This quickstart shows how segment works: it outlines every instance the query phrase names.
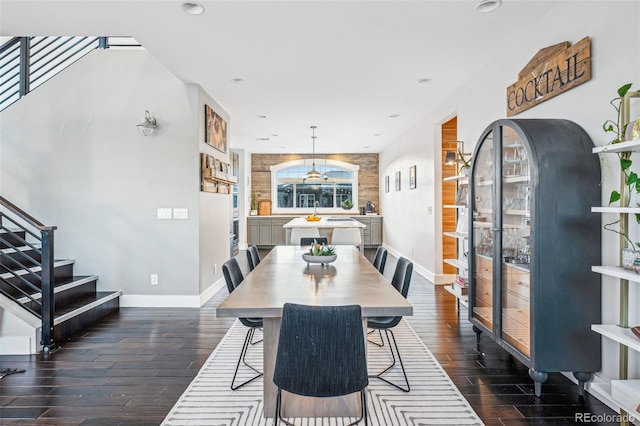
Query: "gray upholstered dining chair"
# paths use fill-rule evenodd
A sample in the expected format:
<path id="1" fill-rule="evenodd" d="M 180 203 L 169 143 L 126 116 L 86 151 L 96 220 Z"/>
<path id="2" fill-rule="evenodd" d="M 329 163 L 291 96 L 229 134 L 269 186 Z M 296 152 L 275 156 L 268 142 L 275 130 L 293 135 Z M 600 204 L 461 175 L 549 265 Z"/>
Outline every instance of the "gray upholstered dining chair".
<path id="1" fill-rule="evenodd" d="M 239 318 L 240 322 L 249 328 L 247 332 L 243 346 L 240 353 L 236 367 L 231 384 L 231 389 L 235 390 L 249 383 L 263 375 L 264 374 L 246 362 L 246 354 L 249 346 L 252 342 L 256 329 L 264 327 L 262 318 Z M 229 293 L 232 293 L 235 289 L 244 279 L 236 258 L 231 258 L 223 264 L 222 269 Z M 235 382 L 241 361 L 247 367 L 254 371 L 257 375 L 236 386 Z"/>
<path id="2" fill-rule="evenodd" d="M 317 244 L 328 244 L 328 238 L 324 237 L 303 237 L 301 238 L 300 239 L 300 245 L 303 246 L 310 245 L 314 243 L 315 240 Z"/>
<path id="3" fill-rule="evenodd" d="M 311 306 L 286 303 L 283 310 L 273 381 L 277 388 L 275 424 L 281 420 L 288 425 L 293 425 L 282 418 L 282 390 L 299 395 L 322 398 L 340 396 L 360 392 L 361 402 L 361 417 L 351 425 L 358 423 L 364 418 L 366 426 L 368 424 L 367 413 L 366 390 L 368 379 L 361 308 L 359 305 L 338 306 Z"/>
<path id="4" fill-rule="evenodd" d="M 382 340 L 382 335 L 381 330 L 385 332 L 386 338 L 392 358 L 392 364 L 377 374 L 369 377 L 379 379 L 405 392 L 410 392 L 410 386 L 407 376 L 392 328 L 396 326 L 402 318 L 402 316 L 397 316 L 393 317 L 372 317 L 368 318 L 367 325 L 368 329 L 378 330 Z M 414 264 L 404 257 L 400 257 L 397 262 L 395 271 L 391 283 L 406 299 L 408 293 Z M 381 376 L 395 366 L 396 359 L 396 353 L 404 376 L 406 388 L 394 383 Z M 385 345 L 383 340 L 381 345 L 370 340 L 368 341 L 379 346 Z M 390 344 L 393 340 L 393 346 Z"/>
<path id="5" fill-rule="evenodd" d="M 372 262 L 375 268 L 382 274 L 384 273 L 384 269 L 386 264 L 387 255 L 387 251 L 383 246 L 379 246 L 376 251 L 376 253 L 373 262 Z"/>
<path id="6" fill-rule="evenodd" d="M 248 247 L 246 253 L 250 272 L 251 270 L 252 272 L 255 268 L 260 262 L 260 257 L 258 249 L 256 245 L 252 245 Z"/>

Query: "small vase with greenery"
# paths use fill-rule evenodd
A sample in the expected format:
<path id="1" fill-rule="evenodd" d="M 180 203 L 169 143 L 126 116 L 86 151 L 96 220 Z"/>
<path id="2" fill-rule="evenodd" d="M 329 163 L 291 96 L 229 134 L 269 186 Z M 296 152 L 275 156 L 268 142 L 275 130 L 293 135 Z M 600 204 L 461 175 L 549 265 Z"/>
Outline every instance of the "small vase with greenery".
<path id="1" fill-rule="evenodd" d="M 341 205 L 343 209 L 348 210 L 352 209 L 353 207 L 354 206 L 352 201 L 348 199 L 343 201 L 342 201 Z"/>
<path id="2" fill-rule="evenodd" d="M 256 215 L 258 210 L 258 203 L 255 192 L 254 194 L 253 192 L 251 195 L 251 210 L 250 214 L 252 215 Z"/>

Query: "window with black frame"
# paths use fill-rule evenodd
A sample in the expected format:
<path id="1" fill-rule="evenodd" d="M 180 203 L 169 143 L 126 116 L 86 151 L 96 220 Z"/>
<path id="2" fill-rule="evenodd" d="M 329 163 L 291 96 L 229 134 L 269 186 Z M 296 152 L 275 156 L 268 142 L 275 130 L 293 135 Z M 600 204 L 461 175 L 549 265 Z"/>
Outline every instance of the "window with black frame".
<path id="1" fill-rule="evenodd" d="M 357 208 L 357 184 L 358 166 L 335 161 L 327 161 L 327 164 L 316 164 L 316 169 L 320 172 L 322 177 L 318 179 L 310 179 L 305 176 L 310 169 L 308 164 L 300 164 L 301 160 L 288 163 L 283 163 L 272 167 L 273 189 L 274 193 L 272 199 L 276 201 L 274 207 L 274 212 L 306 212 L 314 209 L 319 209 L 324 212 L 335 212 L 342 208 L 342 202 L 349 201 Z"/>

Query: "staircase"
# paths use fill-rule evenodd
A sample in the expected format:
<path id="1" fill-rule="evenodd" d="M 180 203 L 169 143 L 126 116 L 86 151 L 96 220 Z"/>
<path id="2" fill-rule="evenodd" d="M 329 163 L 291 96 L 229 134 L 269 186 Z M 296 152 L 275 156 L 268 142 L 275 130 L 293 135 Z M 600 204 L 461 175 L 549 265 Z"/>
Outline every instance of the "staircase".
<path id="1" fill-rule="evenodd" d="M 0 112 L 8 107 L 73 63 L 95 49 L 120 48 L 137 48 L 141 47 L 137 41 L 129 37 L 98 37 L 76 36 L 36 36 L 32 37 L 15 37 L 0 45 Z"/>
<path id="2" fill-rule="evenodd" d="M 74 333 L 100 318 L 119 309 L 119 297 L 122 291 L 97 292 L 98 275 L 86 276 L 74 276 L 74 259 L 57 260 L 54 256 L 54 227 L 44 225 L 4 198 L 0 196 L 0 354 L 49 353 L 54 350 Z"/>

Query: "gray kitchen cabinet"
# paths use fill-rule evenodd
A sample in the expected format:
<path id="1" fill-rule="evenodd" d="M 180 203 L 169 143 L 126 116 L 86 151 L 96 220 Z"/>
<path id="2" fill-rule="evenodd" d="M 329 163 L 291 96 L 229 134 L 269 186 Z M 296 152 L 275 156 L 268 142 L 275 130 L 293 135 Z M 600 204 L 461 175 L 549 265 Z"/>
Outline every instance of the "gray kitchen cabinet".
<path id="1" fill-rule="evenodd" d="M 259 245 L 260 241 L 260 232 L 259 221 L 255 218 L 250 217 L 247 221 L 247 241 L 248 245 Z"/>
<path id="2" fill-rule="evenodd" d="M 275 218 L 271 217 L 271 241 L 270 245 L 285 245 L 285 231 L 282 227 L 292 219 L 288 217 L 286 218 Z"/>

